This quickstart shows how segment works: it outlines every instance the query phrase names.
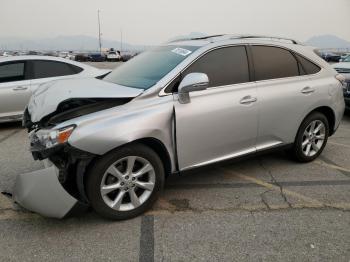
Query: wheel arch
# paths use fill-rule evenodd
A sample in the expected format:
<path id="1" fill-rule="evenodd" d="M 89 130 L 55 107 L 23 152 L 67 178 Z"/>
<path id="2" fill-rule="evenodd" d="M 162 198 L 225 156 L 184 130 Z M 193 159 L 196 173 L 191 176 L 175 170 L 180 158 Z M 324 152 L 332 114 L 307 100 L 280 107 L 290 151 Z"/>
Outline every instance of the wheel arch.
<path id="1" fill-rule="evenodd" d="M 128 145 L 135 144 L 141 144 L 146 146 L 150 148 L 158 155 L 162 162 L 164 166 L 164 169 L 166 177 L 170 175 L 172 172 L 172 163 L 170 155 L 165 145 L 159 139 L 152 137 L 144 137 L 146 138 L 142 138 L 131 141 L 125 144 L 124 144 L 112 149 L 104 154 L 104 155 L 123 147 L 127 147 Z M 97 157 L 88 165 L 93 165 L 95 160 L 99 157 Z"/>
<path id="2" fill-rule="evenodd" d="M 327 106 L 321 106 L 316 108 L 315 108 L 311 111 L 304 117 L 300 123 L 301 126 L 301 124 L 306 118 L 313 113 L 316 112 L 323 113 L 321 114 L 325 115 L 328 121 L 329 127 L 329 132 L 330 130 L 329 136 L 333 135 L 335 131 L 335 125 L 336 117 L 334 112 L 333 109 Z M 297 129 L 299 130 L 300 127 Z"/>
<path id="3" fill-rule="evenodd" d="M 331 136 L 334 134 L 335 130 L 335 121 L 336 117 L 334 112 L 330 107 L 326 106 L 322 106 L 313 110 L 309 115 L 314 112 L 318 112 L 324 114 L 326 117 L 328 121 L 329 127 L 329 136 Z"/>

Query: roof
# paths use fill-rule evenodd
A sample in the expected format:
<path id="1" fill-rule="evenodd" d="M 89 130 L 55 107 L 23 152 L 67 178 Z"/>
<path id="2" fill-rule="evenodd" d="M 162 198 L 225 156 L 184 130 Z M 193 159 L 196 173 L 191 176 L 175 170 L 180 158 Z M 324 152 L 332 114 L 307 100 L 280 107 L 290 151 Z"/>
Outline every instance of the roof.
<path id="1" fill-rule="evenodd" d="M 51 56 L 35 55 L 22 55 L 24 56 L 18 55 L 20 56 L 7 56 L 1 57 L 0 55 L 0 62 L 10 61 L 25 60 L 47 60 L 65 62 L 73 62 L 69 60 L 64 58 L 63 58 Z"/>

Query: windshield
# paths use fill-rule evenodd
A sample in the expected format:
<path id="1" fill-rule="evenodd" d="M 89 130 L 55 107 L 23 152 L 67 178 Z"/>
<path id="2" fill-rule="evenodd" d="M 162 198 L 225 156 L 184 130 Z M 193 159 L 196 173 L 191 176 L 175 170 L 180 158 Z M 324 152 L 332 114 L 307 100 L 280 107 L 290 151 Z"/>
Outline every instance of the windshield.
<path id="1" fill-rule="evenodd" d="M 160 46 L 137 56 L 121 66 L 117 68 L 104 78 L 104 80 L 121 85 L 141 89 L 147 89 L 153 86 L 180 63 L 189 55 L 200 47 L 190 46 Z"/>
<path id="2" fill-rule="evenodd" d="M 350 62 L 350 55 L 346 57 L 343 59 L 343 62 Z"/>

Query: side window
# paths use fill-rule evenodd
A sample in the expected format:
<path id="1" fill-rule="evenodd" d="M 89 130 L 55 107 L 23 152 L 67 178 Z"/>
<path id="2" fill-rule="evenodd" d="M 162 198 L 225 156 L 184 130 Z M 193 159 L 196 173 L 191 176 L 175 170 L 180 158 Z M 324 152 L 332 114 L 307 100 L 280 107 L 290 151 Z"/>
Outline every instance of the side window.
<path id="1" fill-rule="evenodd" d="M 82 71 L 82 69 L 80 68 L 66 63 L 53 61 L 35 60 L 31 62 L 33 66 L 32 71 L 33 79 L 35 79 L 53 77 L 63 76 L 76 74 Z"/>
<path id="2" fill-rule="evenodd" d="M 252 46 L 252 53 L 254 62 L 255 74 L 255 79 L 258 80 L 276 79 L 280 78 L 298 76 L 299 74 L 298 62 L 292 54 L 292 53 L 284 49 L 276 47 L 264 46 Z"/>
<path id="3" fill-rule="evenodd" d="M 25 79 L 25 62 L 11 62 L 13 63 L 9 63 L 1 65 L 0 66 L 0 83 L 18 81 L 20 81 Z"/>
<path id="4" fill-rule="evenodd" d="M 316 65 L 312 62 L 301 56 L 297 54 L 296 55 L 296 56 L 299 62 L 300 70 L 300 75 L 306 75 L 318 73 L 321 69 L 320 67 Z"/>
<path id="5" fill-rule="evenodd" d="M 236 46 L 234 47 L 228 47 L 217 49 L 208 53 L 193 63 L 190 67 L 186 69 L 182 76 L 195 72 L 205 73 L 209 76 L 209 87 L 237 84 L 240 83 L 249 82 L 249 70 L 246 50 L 244 46 Z"/>

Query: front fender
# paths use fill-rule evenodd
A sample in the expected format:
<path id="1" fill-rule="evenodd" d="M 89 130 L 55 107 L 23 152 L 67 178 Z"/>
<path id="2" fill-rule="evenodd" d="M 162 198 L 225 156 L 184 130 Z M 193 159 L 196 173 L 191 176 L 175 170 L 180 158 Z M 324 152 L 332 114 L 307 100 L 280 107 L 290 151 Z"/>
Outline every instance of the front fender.
<path id="1" fill-rule="evenodd" d="M 95 120 L 91 119 L 82 124 L 77 126 L 69 140 L 69 144 L 78 149 L 98 155 L 102 155 L 114 149 L 130 142 L 144 138 L 154 138 L 162 142 L 168 151 L 172 163 L 174 163 L 173 130 L 173 100 L 171 95 L 167 97 L 157 98 L 157 102 L 153 104 L 149 104 L 141 107 L 135 106 L 131 106 L 122 114 L 109 114 L 108 117 Z"/>

